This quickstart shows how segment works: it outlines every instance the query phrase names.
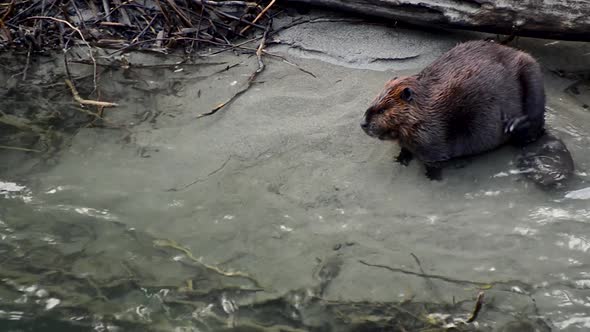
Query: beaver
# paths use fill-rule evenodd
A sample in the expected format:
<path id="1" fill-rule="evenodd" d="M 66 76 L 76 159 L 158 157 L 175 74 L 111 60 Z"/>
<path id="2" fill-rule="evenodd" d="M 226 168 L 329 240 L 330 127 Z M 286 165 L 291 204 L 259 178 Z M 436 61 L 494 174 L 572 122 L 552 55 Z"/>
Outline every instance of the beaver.
<path id="1" fill-rule="evenodd" d="M 544 133 L 545 96 L 542 72 L 539 64 L 533 57 L 522 51 L 492 42 L 480 40 L 458 44 L 415 75 L 391 79 L 367 109 L 361 122 L 361 128 L 370 136 L 385 140 L 397 140 L 402 149 L 395 160 L 406 167 L 414 156 L 425 164 L 427 177 L 434 180 L 441 180 L 443 167 L 452 159 L 486 152 L 509 142 L 519 145 L 525 145 L 534 141 Z"/>

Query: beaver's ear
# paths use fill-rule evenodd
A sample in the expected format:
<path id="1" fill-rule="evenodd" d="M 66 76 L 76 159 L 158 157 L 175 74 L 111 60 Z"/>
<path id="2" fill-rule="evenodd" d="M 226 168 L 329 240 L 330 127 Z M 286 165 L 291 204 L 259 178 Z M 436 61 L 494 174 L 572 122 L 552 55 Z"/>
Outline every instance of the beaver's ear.
<path id="1" fill-rule="evenodd" d="M 405 101 L 408 102 L 412 100 L 413 98 L 413 92 L 410 88 L 406 87 L 407 88 L 404 88 L 400 95 L 400 98 Z"/>

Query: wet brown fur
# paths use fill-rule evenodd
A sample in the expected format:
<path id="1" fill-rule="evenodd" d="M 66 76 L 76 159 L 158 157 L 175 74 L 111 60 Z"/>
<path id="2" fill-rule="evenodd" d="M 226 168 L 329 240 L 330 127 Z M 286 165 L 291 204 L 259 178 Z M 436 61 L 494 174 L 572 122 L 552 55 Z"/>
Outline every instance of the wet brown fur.
<path id="1" fill-rule="evenodd" d="M 382 139 L 397 139 L 405 156 L 405 165 L 413 156 L 425 163 L 427 169 L 441 167 L 441 163 L 454 158 L 482 153 L 493 149 L 511 140 L 515 143 L 533 141 L 543 132 L 545 98 L 542 75 L 539 64 L 529 55 L 513 48 L 486 41 L 472 41 L 457 45 L 416 75 L 392 79 L 370 105 L 361 125 L 368 135 Z M 505 132 L 506 120 L 524 116 L 527 120 L 527 126 L 510 133 Z"/>

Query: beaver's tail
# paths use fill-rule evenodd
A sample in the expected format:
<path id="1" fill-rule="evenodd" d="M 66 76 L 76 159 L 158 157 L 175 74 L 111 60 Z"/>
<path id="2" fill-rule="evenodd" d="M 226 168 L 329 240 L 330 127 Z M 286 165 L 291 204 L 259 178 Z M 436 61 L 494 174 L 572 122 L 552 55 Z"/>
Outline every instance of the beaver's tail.
<path id="1" fill-rule="evenodd" d="M 545 108 L 545 98 L 543 78 L 540 66 L 529 54 L 521 53 L 516 60 L 520 69 L 518 73 L 522 91 L 522 95 L 523 117 L 515 119 L 516 123 L 509 125 L 508 128 L 510 129 L 512 142 L 518 144 L 526 144 L 536 140 L 544 133 L 545 117 L 544 118 Z"/>

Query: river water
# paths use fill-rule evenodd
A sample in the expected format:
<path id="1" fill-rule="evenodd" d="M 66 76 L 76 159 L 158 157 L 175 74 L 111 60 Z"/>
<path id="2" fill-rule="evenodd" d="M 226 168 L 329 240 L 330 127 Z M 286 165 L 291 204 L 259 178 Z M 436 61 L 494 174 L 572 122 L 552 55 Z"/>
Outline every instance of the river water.
<path id="1" fill-rule="evenodd" d="M 365 107 L 389 77 L 416 72 L 451 45 L 474 35 L 411 31 L 353 22 L 315 22 L 285 30 L 268 50 L 285 56 L 298 67 L 274 57 L 266 57 L 266 69 L 250 89 L 229 106 L 210 116 L 197 118 L 241 89 L 257 65 L 255 57 L 226 53 L 200 59 L 193 65 L 139 68 L 101 68 L 99 84 L 102 99 L 120 104 L 105 111 L 105 125 L 96 127 L 77 125 L 50 154 L 1 150 L 0 197 L 0 328 L 13 331 L 125 331 L 130 330 L 227 331 L 345 331 L 318 322 L 331 320 L 318 303 L 304 315 L 289 313 L 284 302 L 300 310 L 307 302 L 296 299 L 297 290 L 313 290 L 324 300 L 358 304 L 359 317 L 369 318 L 368 307 L 388 303 L 429 303 L 434 306 L 415 315 L 470 313 L 479 290 L 485 293 L 484 306 L 476 322 L 481 329 L 499 331 L 586 331 L 590 329 L 590 210 L 588 188 L 590 113 L 590 86 L 583 81 L 568 89 L 579 78 L 566 73 L 587 71 L 590 48 L 582 44 L 520 39 L 518 46 L 530 51 L 545 67 L 548 128 L 566 143 L 576 163 L 576 175 L 566 188 L 542 191 L 515 171 L 516 149 L 508 147 L 475 158 L 462 168 L 445 170 L 443 182 L 429 182 L 418 162 L 404 168 L 392 161 L 399 147 L 369 138 L 358 127 Z M 27 77 L 2 98 L 11 111 L 76 106 L 64 84 L 50 85 L 64 68 L 60 54 L 33 61 Z M 175 62 L 176 56 L 127 55 L 129 63 L 145 65 Z M 74 76 L 92 73 L 92 66 L 71 64 Z M 265 312 L 266 321 L 248 310 L 253 307 Z M 5 66 L 4 75 L 7 81 L 15 73 Z M 372 318 L 389 314 L 371 312 Z"/>

